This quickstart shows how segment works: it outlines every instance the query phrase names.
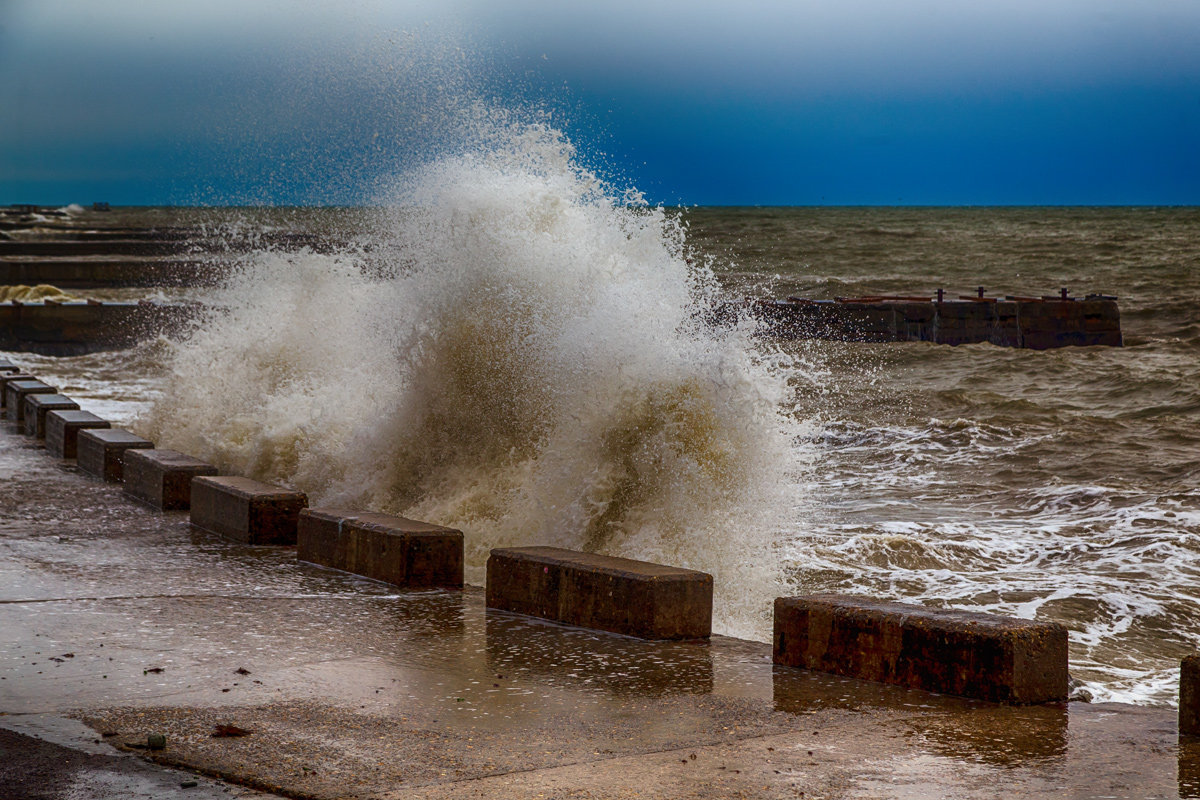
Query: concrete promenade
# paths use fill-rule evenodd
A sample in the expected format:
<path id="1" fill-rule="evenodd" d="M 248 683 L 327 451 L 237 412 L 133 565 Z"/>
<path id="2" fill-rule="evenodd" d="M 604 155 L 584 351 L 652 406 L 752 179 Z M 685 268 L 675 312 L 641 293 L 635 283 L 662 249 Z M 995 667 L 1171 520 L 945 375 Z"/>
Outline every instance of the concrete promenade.
<path id="1" fill-rule="evenodd" d="M 401 592 L 384 584 L 297 562 L 295 548 L 246 546 L 192 529 L 184 512 L 158 513 L 129 499 L 119 485 L 96 482 L 16 433 L 0 432 L 0 749 L 0 776 L 19 774 L 42 738 L 82 720 L 96 732 L 73 734 L 78 750 L 55 750 L 61 788 L 0 790 L 4 798 L 230 797 L 254 789 L 299 798 L 694 798 L 1157 797 L 1200 796 L 1200 746 L 1178 746 L 1174 711 L 1113 705 L 1009 707 L 919 692 L 772 665 L 769 645 L 714 636 L 711 642 L 651 642 L 564 627 L 485 609 L 482 589 Z M 116 746 L 185 770 L 184 774 L 148 770 L 133 758 L 122 760 L 139 790 L 120 789 L 108 773 Z M 166 735 L 165 750 L 139 750 L 151 733 Z M 239 728 L 246 736 L 212 736 L 221 725 Z M 206 775 L 237 784 L 229 794 Z"/>

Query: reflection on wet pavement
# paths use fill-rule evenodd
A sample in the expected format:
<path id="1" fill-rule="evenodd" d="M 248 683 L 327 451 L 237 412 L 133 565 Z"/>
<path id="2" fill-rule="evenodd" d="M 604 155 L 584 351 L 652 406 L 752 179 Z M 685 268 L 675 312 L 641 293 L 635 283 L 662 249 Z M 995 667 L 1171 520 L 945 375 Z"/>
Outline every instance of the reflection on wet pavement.
<path id="1" fill-rule="evenodd" d="M 713 691 L 713 666 L 708 642 L 652 642 L 601 632 L 568 628 L 546 621 L 489 609 L 486 616 L 487 661 L 492 672 L 509 674 L 516 678 L 533 674 L 546 683 L 633 696 L 654 697 L 676 693 L 703 694 Z"/>
<path id="2" fill-rule="evenodd" d="M 1180 798 L 1200 798 L 1200 737 L 1188 736 L 1181 736 L 1179 741 L 1177 762 L 1178 784 L 1178 790 Z"/>
<path id="3" fill-rule="evenodd" d="M 932 694 L 890 685 L 867 682 L 815 672 L 777 667 L 773 676 L 775 709 L 795 713 L 809 713 L 828 708 L 867 710 L 906 709 L 914 713 L 905 721 L 931 750 L 954 759 L 1000 766 L 1026 766 L 1035 762 L 1047 762 L 1064 757 L 1067 749 L 1068 712 L 1065 704 L 1034 706 L 1004 706 L 963 698 Z"/>

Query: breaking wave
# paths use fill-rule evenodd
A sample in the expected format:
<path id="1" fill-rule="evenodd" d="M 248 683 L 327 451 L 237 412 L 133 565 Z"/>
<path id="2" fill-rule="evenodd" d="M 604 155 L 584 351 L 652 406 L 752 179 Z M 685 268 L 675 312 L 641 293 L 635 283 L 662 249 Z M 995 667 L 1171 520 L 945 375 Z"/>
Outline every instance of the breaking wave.
<path id="1" fill-rule="evenodd" d="M 462 529 L 466 535 L 467 581 L 479 583 L 490 547 L 529 544 L 556 545 L 689 567 L 715 575 L 715 628 L 727 634 L 764 638 L 782 576 L 774 548 L 795 507 L 788 490 L 802 450 L 794 445 L 796 423 L 784 412 L 791 361 L 750 342 L 747 327 L 714 334 L 701 320 L 715 290 L 711 272 L 688 258 L 684 226 L 670 213 L 646 206 L 636 193 L 618 193 L 581 164 L 565 135 L 546 124 L 515 121 L 503 114 L 476 114 L 474 144 L 406 176 L 384 200 L 373 241 L 339 254 L 259 252 L 211 299 L 214 312 L 172 355 L 168 388 L 140 427 L 162 444 L 214 461 L 224 470 L 302 488 L 316 504 L 379 509 Z"/>

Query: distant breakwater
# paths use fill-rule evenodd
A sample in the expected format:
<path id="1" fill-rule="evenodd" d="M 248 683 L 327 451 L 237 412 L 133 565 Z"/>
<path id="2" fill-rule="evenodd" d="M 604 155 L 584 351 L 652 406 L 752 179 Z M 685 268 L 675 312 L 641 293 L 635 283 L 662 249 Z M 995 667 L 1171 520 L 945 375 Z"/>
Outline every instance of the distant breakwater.
<path id="1" fill-rule="evenodd" d="M 928 342 L 954 345 L 978 343 L 1041 350 L 1070 346 L 1122 346 L 1123 339 L 1117 299 L 1097 294 L 1075 299 L 1064 290 L 1059 296 L 987 298 L 983 295 L 946 299 L 940 289 L 936 299 L 888 296 L 813 300 L 799 297 L 720 304 L 714 314 L 716 321 L 726 323 L 749 313 L 769 336 L 854 342 Z M 73 227 L 69 220 L 60 223 L 54 210 L 23 206 L 0 210 L 2 229 L 14 232 L 0 243 L 0 285 L 43 285 L 69 289 L 117 286 L 195 286 L 212 284 L 228 274 L 229 263 L 220 259 L 204 260 L 203 255 L 240 249 L 251 243 L 212 239 L 201 230 L 177 227 Z M 33 304 L 14 300 L 0 306 L 0 348 L 52 355 L 71 355 L 129 346 L 142 339 L 177 329 L 196 309 L 142 302 L 137 304 L 46 302 Z M 264 237 L 253 237 L 253 245 L 327 251 L 331 245 L 317 236 L 291 231 L 274 231 Z"/>
<path id="2" fill-rule="evenodd" d="M 1070 298 L 1064 290 L 1060 296 L 1043 298 L 1025 297 L 988 298 L 980 296 L 955 300 L 890 297 L 853 298 L 819 301 L 793 297 L 783 301 L 757 301 L 723 307 L 721 314 L 727 318 L 742 310 L 763 324 L 766 334 L 785 338 L 818 339 L 853 342 L 927 342 L 952 345 L 988 343 L 998 346 L 1041 350 L 1071 346 L 1123 346 L 1119 309 L 1116 298 L 1090 295 L 1083 299 Z"/>

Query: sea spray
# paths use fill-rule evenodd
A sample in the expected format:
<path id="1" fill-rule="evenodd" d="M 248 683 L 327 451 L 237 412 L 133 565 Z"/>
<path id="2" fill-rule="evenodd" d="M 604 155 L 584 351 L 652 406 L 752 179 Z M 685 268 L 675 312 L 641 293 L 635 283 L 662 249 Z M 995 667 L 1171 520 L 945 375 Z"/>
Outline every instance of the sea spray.
<path id="1" fill-rule="evenodd" d="M 684 231 L 675 217 L 615 192 L 579 164 L 570 142 L 551 126 L 500 119 L 472 147 L 433 162 L 403 179 L 386 199 L 377 242 L 346 254 L 259 252 L 213 297 L 213 314 L 173 353 L 170 385 L 143 425 L 159 443 L 215 461 L 223 469 L 305 489 L 316 503 L 381 510 L 462 528 L 466 534 L 467 580 L 479 583 L 489 548 L 508 545 L 551 544 L 707 570 L 715 577 L 717 631 L 763 638 L 781 575 L 773 545 L 793 512 L 787 489 L 797 459 L 791 420 L 784 413 L 787 364 L 751 343 L 746 327 L 715 333 L 701 321 L 715 291 L 711 272 L 687 259 Z"/>

